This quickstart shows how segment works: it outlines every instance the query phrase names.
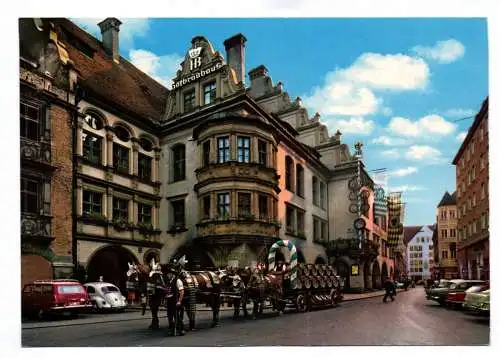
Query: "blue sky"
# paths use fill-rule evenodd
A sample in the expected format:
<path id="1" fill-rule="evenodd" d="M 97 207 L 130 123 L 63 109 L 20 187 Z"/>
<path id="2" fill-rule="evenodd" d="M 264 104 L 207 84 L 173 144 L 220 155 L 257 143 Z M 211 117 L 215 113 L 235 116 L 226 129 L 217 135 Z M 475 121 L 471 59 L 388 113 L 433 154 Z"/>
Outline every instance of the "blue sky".
<path id="1" fill-rule="evenodd" d="M 122 55 L 159 81 L 168 86 L 194 35 L 203 35 L 224 55 L 223 40 L 241 31 L 246 37 L 246 71 L 264 63 L 274 82 L 282 81 L 291 98 L 300 96 L 311 118 L 317 110 L 321 115 L 321 121 L 328 126 L 331 135 L 339 128 L 343 134 L 343 141 L 350 145 L 359 140 L 364 143 L 365 155 L 364 161 L 368 169 L 386 168 L 389 190 L 403 191 L 407 207 L 406 225 L 430 224 L 434 223 L 436 206 L 445 190 L 452 192 L 455 186 L 455 172 L 451 162 L 472 119 L 454 122 L 458 119 L 475 115 L 488 92 L 488 54 L 487 23 L 485 19 L 428 19 L 340 18 L 319 19 L 315 18 L 297 19 L 121 19 L 120 43 Z M 80 19 L 73 20 L 100 39 L 97 22 L 103 19 Z"/>

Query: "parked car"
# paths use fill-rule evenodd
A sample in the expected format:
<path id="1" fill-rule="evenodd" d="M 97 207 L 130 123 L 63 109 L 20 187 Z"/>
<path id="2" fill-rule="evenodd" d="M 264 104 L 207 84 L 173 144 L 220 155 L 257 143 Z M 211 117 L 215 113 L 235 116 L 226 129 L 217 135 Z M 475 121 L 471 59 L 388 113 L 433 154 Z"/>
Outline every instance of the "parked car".
<path id="1" fill-rule="evenodd" d="M 478 313 L 484 315 L 489 315 L 490 311 L 490 289 L 488 289 L 483 291 L 467 293 L 464 300 L 463 305 L 464 309 L 470 312 L 474 313 Z"/>
<path id="2" fill-rule="evenodd" d="M 487 281 L 475 280 L 470 280 L 457 279 L 444 282 L 440 283 L 438 287 L 426 289 L 426 296 L 427 300 L 432 300 L 436 301 L 441 305 L 445 304 L 448 293 L 455 292 L 463 292 L 469 288 L 473 286 L 481 285 L 485 285 Z"/>
<path id="3" fill-rule="evenodd" d="M 101 311 L 105 310 L 124 311 L 127 305 L 127 300 L 121 293 L 118 287 L 110 283 L 102 282 L 91 282 L 84 285 L 90 297 L 91 302 L 95 310 L 99 310 Z"/>
<path id="4" fill-rule="evenodd" d="M 480 285 L 478 286 L 473 286 L 462 292 L 452 292 L 448 293 L 446 299 L 445 304 L 450 307 L 453 308 L 457 309 L 462 308 L 463 304 L 465 298 L 468 293 L 472 293 L 481 292 L 490 288 L 489 287 L 488 285 Z"/>
<path id="5" fill-rule="evenodd" d="M 88 295 L 82 284 L 76 280 L 38 280 L 24 286 L 22 292 L 22 314 L 26 317 L 35 317 L 41 319 L 53 314 L 69 313 L 72 317 L 90 310 L 92 306 Z"/>

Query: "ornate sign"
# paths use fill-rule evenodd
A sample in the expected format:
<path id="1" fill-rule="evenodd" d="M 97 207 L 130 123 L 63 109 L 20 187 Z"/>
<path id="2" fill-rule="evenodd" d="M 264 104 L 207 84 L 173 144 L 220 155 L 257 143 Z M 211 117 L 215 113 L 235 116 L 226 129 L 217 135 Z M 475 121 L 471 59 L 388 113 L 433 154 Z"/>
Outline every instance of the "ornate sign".
<path id="1" fill-rule="evenodd" d="M 36 86 L 37 89 L 41 90 L 45 90 L 55 95 L 59 98 L 65 101 L 69 100 L 67 92 L 52 85 L 51 81 L 39 75 L 33 73 L 21 67 L 20 72 L 20 80 L 25 81 Z"/>
<path id="2" fill-rule="evenodd" d="M 402 212 L 401 207 L 402 207 L 401 198 L 401 193 L 390 193 L 387 199 L 388 211 L 389 216 L 388 219 L 388 235 L 387 246 L 397 246 L 403 233 L 403 226 L 401 222 L 401 216 Z"/>
<path id="3" fill-rule="evenodd" d="M 359 265 L 355 264 L 351 265 L 351 276 L 359 276 Z"/>

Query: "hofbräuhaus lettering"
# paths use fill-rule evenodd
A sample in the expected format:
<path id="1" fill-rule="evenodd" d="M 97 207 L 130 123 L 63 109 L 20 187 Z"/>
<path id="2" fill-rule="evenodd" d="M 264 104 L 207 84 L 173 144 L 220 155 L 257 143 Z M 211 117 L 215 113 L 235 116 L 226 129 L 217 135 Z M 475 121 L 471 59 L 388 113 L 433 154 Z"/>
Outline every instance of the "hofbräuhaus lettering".
<path id="1" fill-rule="evenodd" d="M 219 62 L 213 66 L 207 68 L 196 73 L 186 77 L 181 80 L 179 80 L 172 85 L 172 89 L 174 89 L 178 88 L 195 81 L 201 78 L 218 70 L 223 66 L 221 62 Z"/>

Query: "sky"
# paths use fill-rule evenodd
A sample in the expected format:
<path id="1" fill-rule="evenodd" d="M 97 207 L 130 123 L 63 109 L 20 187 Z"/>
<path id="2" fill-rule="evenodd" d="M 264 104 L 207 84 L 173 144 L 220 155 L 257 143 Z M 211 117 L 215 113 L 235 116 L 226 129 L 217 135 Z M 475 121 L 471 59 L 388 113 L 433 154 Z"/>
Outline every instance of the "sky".
<path id="1" fill-rule="evenodd" d="M 311 118 L 317 111 L 321 116 L 321 122 L 328 127 L 331 136 L 339 129 L 343 134 L 342 140 L 352 148 L 355 142 L 360 141 L 364 144 L 364 162 L 368 170 L 386 168 L 386 177 L 389 191 L 402 191 L 406 207 L 405 225 L 434 224 L 437 205 L 446 190 L 452 193 L 455 189 L 455 168 L 451 163 L 473 119 L 488 93 L 488 52 L 487 21 L 483 18 L 225 18 L 197 18 L 127 19 L 120 18 L 120 53 L 141 69 L 168 87 L 194 36 L 203 35 L 225 57 L 223 41 L 239 32 L 246 37 L 246 72 L 262 64 L 267 67 L 274 83 L 281 81 L 293 101 L 299 95 Z M 103 18 L 72 18 L 75 22 L 100 39 L 98 24 Z"/>

